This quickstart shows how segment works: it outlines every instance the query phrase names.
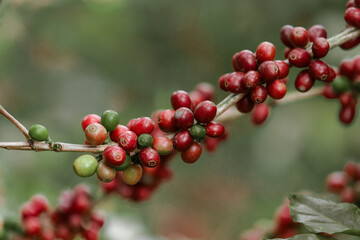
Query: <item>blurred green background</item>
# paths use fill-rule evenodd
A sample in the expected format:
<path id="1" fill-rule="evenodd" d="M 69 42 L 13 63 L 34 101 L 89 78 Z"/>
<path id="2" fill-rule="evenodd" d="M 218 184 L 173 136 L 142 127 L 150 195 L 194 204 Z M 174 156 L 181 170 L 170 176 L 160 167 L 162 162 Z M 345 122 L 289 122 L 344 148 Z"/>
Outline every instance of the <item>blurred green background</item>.
<path id="1" fill-rule="evenodd" d="M 84 136 L 80 125 L 82 117 L 89 113 L 101 114 L 106 109 L 119 110 L 122 125 L 133 117 L 149 116 L 154 109 L 170 107 L 169 97 L 174 90 L 181 89 L 189 91 L 199 82 L 207 81 L 217 86 L 217 79 L 223 73 L 232 71 L 231 58 L 235 52 L 244 49 L 254 50 L 261 41 L 272 41 L 278 48 L 277 58 L 282 59 L 283 46 L 279 38 L 279 29 L 286 24 L 308 27 L 314 24 L 323 24 L 331 37 L 345 27 L 343 16 L 346 0 L 177 0 L 11 0 L 3 13 L 0 30 L 0 103 L 26 126 L 38 123 L 46 126 L 53 140 L 83 144 Z M 175 174 L 172 181 L 163 185 L 149 201 L 137 205 L 115 197 L 100 206 L 110 216 L 131 220 L 142 226 L 147 235 L 157 239 L 162 236 L 172 239 L 237 239 L 242 231 L 249 228 L 260 218 L 271 218 L 287 193 L 301 190 L 324 191 L 324 179 L 329 172 L 341 169 L 346 160 L 359 160 L 359 119 L 347 128 L 336 119 L 339 109 L 337 101 L 326 101 L 321 97 L 275 108 L 266 126 L 254 128 L 247 117 L 236 120 L 231 124 L 231 137 L 213 154 L 205 153 L 195 165 L 186 165 L 177 157 L 172 164 Z M 0 150 L 2 213 L 17 215 L 18 207 L 35 193 L 46 194 L 54 206 L 61 190 L 72 187 L 81 182 L 89 184 L 95 191 L 99 191 L 96 179 L 81 179 L 73 173 L 72 162 L 80 154 L 44 152 L 38 153 Z M 0 118 L 0 141 L 23 141 L 22 135 L 5 118 Z M 359 52 L 356 48 L 351 51 L 334 50 L 325 58 L 330 64 L 337 65 L 346 56 L 352 57 Z M 293 90 L 293 83 L 297 70 L 293 70 L 290 79 L 289 90 Z M 217 102 L 227 95 L 217 89 Z M 146 239 L 134 237 L 120 236 L 116 239 Z"/>

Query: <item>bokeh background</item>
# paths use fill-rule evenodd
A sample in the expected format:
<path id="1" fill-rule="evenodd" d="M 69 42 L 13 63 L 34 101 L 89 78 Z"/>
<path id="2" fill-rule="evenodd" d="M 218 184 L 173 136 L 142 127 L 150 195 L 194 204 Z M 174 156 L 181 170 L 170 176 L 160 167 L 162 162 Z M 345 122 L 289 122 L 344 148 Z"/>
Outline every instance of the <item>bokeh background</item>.
<path id="1" fill-rule="evenodd" d="M 206 81 L 216 86 L 218 77 L 223 73 L 232 71 L 231 58 L 235 52 L 244 49 L 254 50 L 261 41 L 272 41 L 278 48 L 277 58 L 282 59 L 283 46 L 279 38 L 280 28 L 286 24 L 308 27 L 314 24 L 322 24 L 327 28 L 329 37 L 344 29 L 343 14 L 346 0 L 338 0 L 173 0 L 11 0 L 2 13 L 0 31 L 0 103 L 26 126 L 38 123 L 46 126 L 53 140 L 83 144 L 84 137 L 80 124 L 82 117 L 89 113 L 101 114 L 105 109 L 114 109 L 120 113 L 122 124 L 135 117 L 148 116 L 156 109 L 170 107 L 169 97 L 174 90 L 182 89 L 189 92 L 197 83 Z M 324 192 L 324 179 L 329 172 L 340 169 L 347 160 L 359 160 L 359 119 L 348 127 L 343 126 L 337 119 L 339 108 L 337 101 L 327 101 L 319 97 L 275 108 L 268 123 L 261 127 L 252 126 L 247 116 L 231 123 L 231 137 L 213 154 L 205 153 L 195 165 L 187 165 L 177 158 L 171 163 L 175 173 L 172 181 L 163 185 L 149 201 L 138 204 L 130 203 L 115 196 L 100 206 L 110 220 L 103 232 L 102 239 L 237 239 L 242 231 L 249 228 L 259 219 L 271 219 L 277 206 L 281 204 L 287 193 L 302 190 Z M 38 153 L 0 150 L 1 215 L 18 216 L 18 207 L 35 193 L 44 193 L 54 206 L 62 189 L 70 188 L 81 182 L 87 183 L 95 192 L 99 191 L 96 178 L 81 179 L 73 173 L 72 162 L 80 154 L 44 152 Z M 5 118 L 0 118 L 0 141 L 12 141 L 23 140 L 22 135 Z M 325 58 L 330 64 L 338 65 L 342 58 L 356 55 L 359 49 L 349 51 L 334 50 Z M 289 91 L 293 90 L 296 69 L 290 76 Z M 217 102 L 227 95 L 217 89 Z"/>

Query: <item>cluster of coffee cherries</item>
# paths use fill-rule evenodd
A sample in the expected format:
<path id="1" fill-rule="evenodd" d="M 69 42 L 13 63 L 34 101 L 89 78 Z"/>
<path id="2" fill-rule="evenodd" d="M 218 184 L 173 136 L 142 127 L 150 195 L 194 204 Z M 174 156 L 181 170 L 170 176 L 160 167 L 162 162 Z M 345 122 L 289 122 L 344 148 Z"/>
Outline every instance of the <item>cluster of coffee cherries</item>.
<path id="1" fill-rule="evenodd" d="M 36 195 L 23 205 L 20 210 L 23 233 L 22 235 L 18 234 L 8 235 L 9 239 L 16 240 L 56 240 L 54 239 L 71 240 L 80 236 L 87 240 L 95 240 L 99 239 L 99 232 L 104 223 L 104 218 L 100 213 L 93 211 L 92 206 L 93 203 L 88 186 L 83 185 L 77 185 L 74 190 L 70 190 L 64 191 L 60 197 L 58 205 L 54 210 L 51 210 L 47 199 L 42 195 Z"/>
<path id="2" fill-rule="evenodd" d="M 344 18 L 348 25 L 352 26 L 356 28 L 360 28 L 360 1 L 358 0 L 349 0 L 347 3 L 346 8 L 345 15 L 344 13 Z M 349 46 L 354 46 L 360 43 L 360 38 L 357 38 L 348 43 Z"/>

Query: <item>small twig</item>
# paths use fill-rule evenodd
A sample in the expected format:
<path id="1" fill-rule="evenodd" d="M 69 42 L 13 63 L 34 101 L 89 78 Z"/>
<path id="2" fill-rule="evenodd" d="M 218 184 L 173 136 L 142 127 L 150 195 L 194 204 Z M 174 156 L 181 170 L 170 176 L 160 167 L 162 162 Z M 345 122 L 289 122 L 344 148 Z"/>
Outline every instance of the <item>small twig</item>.
<path id="1" fill-rule="evenodd" d="M 28 141 L 29 140 L 31 139 L 29 135 L 28 130 L 15 118 L 9 113 L 0 105 L 0 113 L 13 123 L 21 132 L 25 137 Z"/>

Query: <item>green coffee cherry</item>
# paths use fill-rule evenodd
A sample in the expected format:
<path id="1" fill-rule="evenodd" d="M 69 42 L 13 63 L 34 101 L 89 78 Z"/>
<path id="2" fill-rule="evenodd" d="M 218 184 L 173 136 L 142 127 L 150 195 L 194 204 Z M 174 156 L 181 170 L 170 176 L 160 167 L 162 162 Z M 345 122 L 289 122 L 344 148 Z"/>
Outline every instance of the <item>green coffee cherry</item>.
<path id="1" fill-rule="evenodd" d="M 78 176 L 83 177 L 89 177 L 93 175 L 96 171 L 98 165 L 98 161 L 92 155 L 88 155 L 87 153 L 87 155 L 83 155 L 79 157 L 74 161 L 73 165 L 73 169 Z"/>
<path id="2" fill-rule="evenodd" d="M 102 114 L 101 119 L 101 124 L 105 127 L 107 131 L 112 131 L 116 128 L 120 121 L 118 113 L 112 110 L 107 110 Z"/>
<path id="3" fill-rule="evenodd" d="M 118 166 L 116 166 L 114 167 L 116 171 L 123 171 L 127 169 L 131 164 L 132 163 L 131 158 L 129 155 L 126 155 L 126 157 L 125 161 L 122 165 Z"/>
<path id="4" fill-rule="evenodd" d="M 204 138 L 206 135 L 206 131 L 204 127 L 200 125 L 195 125 L 190 128 L 190 133 L 193 138 L 197 141 L 199 142 L 204 139 Z"/>
<path id="5" fill-rule="evenodd" d="M 331 85 L 333 89 L 336 93 L 342 93 L 348 91 L 350 89 L 351 85 L 350 81 L 346 77 L 340 76 L 339 76 L 335 78 L 331 84 Z"/>
<path id="6" fill-rule="evenodd" d="M 153 142 L 153 139 L 151 135 L 149 134 L 141 134 L 138 138 L 138 143 L 141 148 L 146 148 L 151 146 Z"/>
<path id="7" fill-rule="evenodd" d="M 46 141 L 48 138 L 48 133 L 47 129 L 43 126 L 38 124 L 36 124 L 32 126 L 29 131 L 29 134 L 32 139 L 38 141 Z"/>

